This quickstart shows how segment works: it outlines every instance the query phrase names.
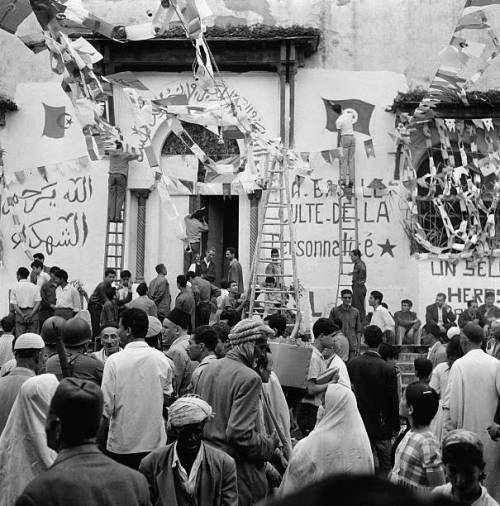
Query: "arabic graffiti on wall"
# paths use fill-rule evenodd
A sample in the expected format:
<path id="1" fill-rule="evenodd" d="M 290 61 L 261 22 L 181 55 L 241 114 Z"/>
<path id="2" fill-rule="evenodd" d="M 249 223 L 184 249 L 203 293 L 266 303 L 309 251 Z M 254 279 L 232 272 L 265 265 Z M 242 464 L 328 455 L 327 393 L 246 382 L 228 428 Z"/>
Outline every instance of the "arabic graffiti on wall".
<path id="1" fill-rule="evenodd" d="M 49 256 L 59 249 L 64 248 L 74 248 L 84 246 L 88 238 L 89 228 L 87 215 L 94 192 L 92 176 L 88 175 L 70 177 L 49 183 L 43 180 L 38 184 L 31 181 L 13 188 L 8 197 L 4 194 L 0 194 L 0 226 L 5 230 L 11 230 L 7 240 L 14 251 L 19 248 L 22 242 L 22 234 L 26 237 L 27 247 L 35 251 L 40 251 Z M 14 214 L 18 215 L 21 225 L 20 232 L 11 227 L 12 218 Z"/>

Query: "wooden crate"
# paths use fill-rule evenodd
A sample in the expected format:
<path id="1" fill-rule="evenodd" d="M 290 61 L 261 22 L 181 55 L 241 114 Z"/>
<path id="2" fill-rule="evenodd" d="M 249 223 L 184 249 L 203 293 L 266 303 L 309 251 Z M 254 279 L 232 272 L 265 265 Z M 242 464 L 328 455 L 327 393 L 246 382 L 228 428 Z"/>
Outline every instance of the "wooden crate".
<path id="1" fill-rule="evenodd" d="M 307 376 L 313 347 L 299 346 L 292 344 L 269 342 L 270 347 L 273 359 L 273 369 L 279 379 L 282 386 L 305 389 L 307 385 Z"/>

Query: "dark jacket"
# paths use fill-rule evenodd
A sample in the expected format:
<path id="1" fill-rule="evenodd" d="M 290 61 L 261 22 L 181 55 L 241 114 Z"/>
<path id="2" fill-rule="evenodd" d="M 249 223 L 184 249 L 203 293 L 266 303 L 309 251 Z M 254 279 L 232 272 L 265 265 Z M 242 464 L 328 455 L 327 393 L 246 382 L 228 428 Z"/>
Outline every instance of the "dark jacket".
<path id="1" fill-rule="evenodd" d="M 357 401 L 359 411 L 361 415 L 370 440 L 375 441 L 391 439 L 393 433 L 398 431 L 400 427 L 397 377 L 395 368 L 386 362 L 375 352 L 367 351 L 362 355 L 350 361 L 347 365 L 350 378 Z"/>
<path id="2" fill-rule="evenodd" d="M 197 504 L 215 506 L 237 506 L 238 500 L 236 473 L 236 466 L 234 460 L 224 452 L 204 443 L 204 456 L 200 469 L 197 484 Z M 174 443 L 162 448 L 160 448 L 151 453 L 142 460 L 139 469 L 146 477 L 150 487 L 150 493 L 153 506 L 188 506 L 193 503 L 186 497 L 176 477 L 175 471 L 172 467 L 174 451 Z"/>
<path id="3" fill-rule="evenodd" d="M 465 309 L 459 316 L 458 320 L 458 324 L 459 328 L 463 328 L 469 322 L 473 321 L 477 319 L 479 324 L 479 322 L 480 316 L 478 311 L 477 310 L 475 314 L 471 314 L 470 309 Z"/>
<path id="4" fill-rule="evenodd" d="M 452 309 L 449 306 L 443 305 L 442 310 L 442 314 L 443 324 L 446 329 L 449 329 L 454 323 L 456 319 L 456 316 Z M 432 304 L 426 307 L 426 323 L 438 325 L 438 309 L 436 304 Z"/>
<path id="5" fill-rule="evenodd" d="M 93 355 L 85 354 L 87 353 L 76 352 L 72 349 L 66 348 L 66 353 L 68 360 L 68 366 L 69 376 L 85 380 L 93 381 L 95 383 L 100 386 L 102 382 L 104 364 Z M 59 381 L 63 379 L 63 374 L 61 368 L 59 357 L 57 354 L 53 354 L 46 362 L 46 372 L 49 373 L 55 374 Z"/>
<path id="6" fill-rule="evenodd" d="M 110 459 L 101 453 L 94 444 L 86 444 L 74 448 L 62 450 L 51 467 L 32 481 L 16 501 L 15 506 L 125 506 L 145 506 L 150 505 L 149 495 L 147 482 L 143 475 Z"/>
<path id="7" fill-rule="evenodd" d="M 205 279 L 211 283 L 214 283 L 216 279 L 216 268 L 215 264 L 212 261 L 207 265 L 205 261 L 206 260 L 202 260 L 200 264 L 201 268 L 201 276 Z"/>

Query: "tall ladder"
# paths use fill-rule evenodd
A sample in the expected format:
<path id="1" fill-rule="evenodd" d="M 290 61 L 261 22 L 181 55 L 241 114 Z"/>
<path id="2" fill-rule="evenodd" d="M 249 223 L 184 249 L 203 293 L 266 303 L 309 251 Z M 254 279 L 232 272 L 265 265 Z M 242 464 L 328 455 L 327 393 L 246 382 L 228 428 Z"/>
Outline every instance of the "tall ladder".
<path id="1" fill-rule="evenodd" d="M 341 246 L 339 260 L 338 278 L 336 299 L 334 305 L 338 304 L 341 291 L 347 288 L 352 289 L 352 281 L 353 263 L 350 257 L 350 251 L 359 247 L 359 233 L 358 200 L 354 186 L 349 188 L 341 185 L 339 195 L 339 242 Z M 354 173 L 352 179 L 354 182 Z"/>
<path id="2" fill-rule="evenodd" d="M 118 280 L 123 269 L 125 237 L 125 202 L 120 215 L 122 221 L 112 221 L 107 217 L 105 250 L 104 269 L 111 268 L 115 270 L 117 275 Z"/>
<path id="3" fill-rule="evenodd" d="M 253 256 L 250 276 L 251 282 L 248 315 L 262 314 L 263 310 L 257 301 L 257 284 L 260 288 L 258 294 L 270 294 L 276 302 L 272 307 L 272 311 L 280 313 L 292 312 L 295 316 L 291 337 L 295 337 L 299 329 L 301 316 L 299 296 L 301 287 L 298 279 L 295 246 L 295 233 L 292 218 L 289 175 L 287 165 L 286 153 L 284 149 L 279 156 L 273 158 L 268 166 L 266 177 L 267 185 L 263 192 L 259 215 L 259 230 Z M 265 268 L 271 261 L 270 254 L 275 247 L 279 252 L 279 274 L 273 275 L 276 281 L 276 288 L 267 288 L 263 286 L 266 277 Z M 296 304 L 289 304 L 292 297 Z"/>

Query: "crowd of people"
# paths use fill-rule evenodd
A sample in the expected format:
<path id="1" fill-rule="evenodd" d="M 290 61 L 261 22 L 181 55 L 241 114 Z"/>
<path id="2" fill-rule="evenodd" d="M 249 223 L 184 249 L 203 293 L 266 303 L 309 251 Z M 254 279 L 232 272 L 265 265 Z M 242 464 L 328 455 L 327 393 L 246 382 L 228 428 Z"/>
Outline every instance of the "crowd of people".
<path id="1" fill-rule="evenodd" d="M 11 290 L 11 313 L 1 320 L 0 359 L 0 506 L 51 505 L 250 505 L 264 501 L 275 504 L 326 504 L 328 497 L 339 497 L 339 504 L 435 504 L 496 505 L 500 499 L 500 361 L 500 309 L 495 306 L 495 294 L 487 292 L 483 306 L 472 300 L 458 318 L 441 292 L 427 309 L 423 326 L 409 299 L 401 300 L 401 310 L 392 314 L 379 290 L 370 292 L 368 303 L 372 310 L 365 315 L 366 269 L 358 250 L 353 250 L 353 289 L 341 291 L 341 303 L 313 324 L 312 335 L 289 338 L 290 314 L 279 310 L 266 291 L 257 314 L 248 318 L 243 275 L 234 248 L 227 248 L 228 269 L 218 286 L 213 249 L 193 257 L 187 273 L 176 276 L 177 294 L 174 300 L 164 264 L 157 265 L 155 279 L 137 284 L 134 297 L 131 272 L 123 270 L 117 283 L 115 270 L 109 269 L 89 297 L 80 286 L 69 283 L 66 270 L 45 265 L 43 255 L 36 254 L 30 268 L 17 269 L 18 284 Z M 271 349 L 279 344 L 300 346 L 310 351 L 302 389 L 280 383 Z M 413 381 L 404 386 L 397 362 L 398 345 L 416 345 L 427 353 L 415 360 Z M 268 288 L 282 283 L 278 250 L 273 250 L 265 272 Z M 365 502 L 359 501 L 360 490 L 365 492 Z"/>

